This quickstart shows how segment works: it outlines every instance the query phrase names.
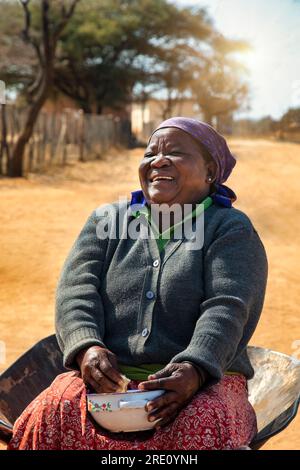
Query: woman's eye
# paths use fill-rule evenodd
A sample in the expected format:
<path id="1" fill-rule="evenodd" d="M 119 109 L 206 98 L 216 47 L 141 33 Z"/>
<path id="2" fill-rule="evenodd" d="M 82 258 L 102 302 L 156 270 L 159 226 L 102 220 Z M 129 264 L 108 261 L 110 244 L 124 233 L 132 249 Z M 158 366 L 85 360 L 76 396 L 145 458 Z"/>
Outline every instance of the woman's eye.
<path id="1" fill-rule="evenodd" d="M 179 156 L 183 155 L 183 152 L 177 151 L 172 151 L 174 152 L 169 152 L 169 155 L 172 156 Z"/>
<path id="2" fill-rule="evenodd" d="M 170 156 L 168 157 L 175 156 L 180 156 L 184 155 L 184 153 L 179 151 L 173 151 L 166 153 L 166 156 Z M 149 152 L 144 154 L 144 158 L 152 158 L 156 157 L 156 155 L 155 153 L 151 153 Z"/>

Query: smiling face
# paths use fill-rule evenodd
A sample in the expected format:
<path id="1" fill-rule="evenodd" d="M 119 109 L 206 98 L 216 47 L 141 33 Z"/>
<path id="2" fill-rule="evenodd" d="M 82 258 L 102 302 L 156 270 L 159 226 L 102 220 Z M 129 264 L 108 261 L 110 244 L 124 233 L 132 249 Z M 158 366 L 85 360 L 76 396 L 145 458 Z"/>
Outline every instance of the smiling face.
<path id="1" fill-rule="evenodd" d="M 139 176 L 142 189 L 148 204 L 160 204 L 164 203 L 171 205 L 176 203 L 182 205 L 196 203 L 203 199 L 209 194 L 211 182 L 207 181 L 210 175 L 214 180 L 215 164 L 212 160 L 210 163 L 206 162 L 196 141 L 185 132 L 176 128 L 162 128 L 154 133 L 148 145 L 143 159 L 140 164 L 139 171 Z"/>

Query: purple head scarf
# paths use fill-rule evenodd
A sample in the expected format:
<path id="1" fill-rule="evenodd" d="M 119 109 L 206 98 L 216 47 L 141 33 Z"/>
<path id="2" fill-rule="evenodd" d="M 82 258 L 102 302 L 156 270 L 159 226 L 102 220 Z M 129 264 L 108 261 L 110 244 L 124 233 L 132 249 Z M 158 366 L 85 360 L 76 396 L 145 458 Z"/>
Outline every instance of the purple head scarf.
<path id="1" fill-rule="evenodd" d="M 236 200 L 236 195 L 231 189 L 221 183 L 226 181 L 230 174 L 236 163 L 236 160 L 230 151 L 224 137 L 217 132 L 213 127 L 203 122 L 191 118 L 181 117 L 173 117 L 162 122 L 153 132 L 149 140 L 150 140 L 153 134 L 160 129 L 173 127 L 184 131 L 205 147 L 215 162 L 217 167 L 216 174 L 216 193 L 213 194 L 215 201 L 230 208 L 232 203 Z"/>
<path id="2" fill-rule="evenodd" d="M 155 129 L 150 138 L 151 138 L 154 133 L 160 129 L 173 127 L 183 130 L 204 146 L 210 154 L 217 165 L 216 182 L 221 184 L 226 181 L 236 163 L 234 156 L 231 153 L 224 138 L 211 126 L 203 122 L 191 118 L 179 117 L 174 117 L 164 121 Z"/>

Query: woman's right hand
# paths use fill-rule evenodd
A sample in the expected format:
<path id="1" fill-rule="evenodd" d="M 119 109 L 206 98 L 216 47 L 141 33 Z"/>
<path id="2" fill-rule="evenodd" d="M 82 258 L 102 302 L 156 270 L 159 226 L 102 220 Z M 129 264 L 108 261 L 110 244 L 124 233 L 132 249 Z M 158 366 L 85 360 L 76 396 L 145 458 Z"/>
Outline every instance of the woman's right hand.
<path id="1" fill-rule="evenodd" d="M 95 345 L 82 350 L 77 354 L 76 359 L 79 366 L 84 383 L 93 388 L 98 393 L 103 393 L 116 392 L 118 388 L 122 383 L 122 379 L 121 374 L 118 369 L 117 359 L 114 353 L 105 348 Z"/>

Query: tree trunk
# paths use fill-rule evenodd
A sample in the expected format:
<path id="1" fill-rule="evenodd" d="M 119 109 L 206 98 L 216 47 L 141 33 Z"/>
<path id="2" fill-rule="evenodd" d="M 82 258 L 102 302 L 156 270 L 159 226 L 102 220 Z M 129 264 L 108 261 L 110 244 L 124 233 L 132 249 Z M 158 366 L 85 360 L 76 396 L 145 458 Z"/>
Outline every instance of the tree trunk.
<path id="1" fill-rule="evenodd" d="M 24 155 L 26 146 L 32 136 L 34 127 L 38 117 L 39 113 L 47 98 L 50 87 L 50 81 L 45 81 L 37 99 L 31 106 L 28 113 L 25 124 L 24 128 L 18 138 L 11 157 L 10 166 L 9 177 L 22 177 L 24 172 L 23 165 Z"/>
<path id="2" fill-rule="evenodd" d="M 42 0 L 40 3 L 42 39 L 41 37 L 41 45 L 31 34 L 31 13 L 29 7 L 29 0 L 20 2 L 24 10 L 25 26 L 22 34 L 24 41 L 32 45 L 38 57 L 38 61 L 41 67 L 41 78 L 36 89 L 36 98 L 30 105 L 24 128 L 18 138 L 12 154 L 10 165 L 10 177 L 19 177 L 23 176 L 23 164 L 25 149 L 33 133 L 34 127 L 39 115 L 39 113 L 45 102 L 53 85 L 54 79 L 54 65 L 57 43 L 63 31 L 71 17 L 73 16 L 75 8 L 79 0 L 71 0 L 68 10 L 62 1 L 61 12 L 61 16 L 54 26 L 50 17 L 50 0 Z"/>

